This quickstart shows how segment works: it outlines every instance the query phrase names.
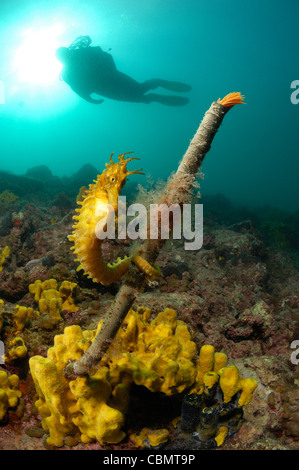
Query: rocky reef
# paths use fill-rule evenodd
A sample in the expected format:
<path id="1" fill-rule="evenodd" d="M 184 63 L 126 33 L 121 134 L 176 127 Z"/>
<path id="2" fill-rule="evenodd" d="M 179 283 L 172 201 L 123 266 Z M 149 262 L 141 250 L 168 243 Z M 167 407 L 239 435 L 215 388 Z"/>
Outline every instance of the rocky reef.
<path id="1" fill-rule="evenodd" d="M 215 353 L 226 353 L 236 385 L 233 396 L 240 400 L 240 377 L 253 379 L 258 387 L 242 412 L 242 426 L 236 424 L 241 415 L 235 400 L 230 410 L 233 419 L 228 425 L 210 427 L 207 438 L 222 444 L 220 449 L 297 449 L 299 436 L 298 393 L 298 365 L 291 363 L 291 342 L 299 338 L 299 276 L 293 234 L 296 218 L 294 214 L 289 234 L 285 215 L 283 226 L 273 221 L 273 210 L 268 225 L 260 212 L 258 217 L 248 211 L 236 210 L 219 196 L 214 200 L 208 199 L 204 222 L 204 243 L 200 251 L 186 251 L 181 240 L 170 241 L 157 260 L 162 276 L 157 280 L 146 284 L 133 307 L 132 317 L 126 320 L 126 331 L 106 357 L 101 377 L 92 377 L 95 394 L 101 380 L 105 391 L 112 389 L 115 393 L 108 399 L 102 400 L 97 412 L 102 413 L 105 404 L 108 418 L 114 417 L 115 429 L 93 429 L 87 418 L 91 401 L 83 402 L 85 379 L 68 380 L 67 398 L 74 422 L 66 412 L 60 410 L 65 419 L 58 437 L 52 431 L 56 418 L 45 426 L 45 419 L 49 417 L 46 382 L 42 370 L 51 361 L 60 371 L 68 357 L 62 355 L 66 336 L 80 342 L 81 351 L 91 342 L 99 323 L 104 317 L 119 287 L 119 282 L 106 287 L 96 284 L 76 270 L 77 264 L 70 250 L 71 244 L 67 237 L 72 231 L 75 200 L 71 191 L 62 191 L 56 179 L 56 189 L 46 195 L 37 182 L 36 190 L 30 194 L 26 191 L 27 179 L 54 178 L 44 167 L 29 171 L 18 184 L 24 184 L 24 190 L 14 192 L 15 182 L 0 188 L 11 192 L 0 196 L 0 254 L 2 258 L 0 277 L 0 339 L 4 349 L 4 360 L 0 361 L 0 449 L 48 449 L 61 446 L 66 449 L 104 449 L 108 441 L 110 449 L 131 449 L 139 446 L 196 449 L 203 438 L 196 440 L 194 433 L 202 436 L 205 420 L 202 403 L 193 405 L 193 395 L 202 347 L 212 345 Z M 132 339 L 137 323 L 140 336 L 142 321 L 149 333 L 151 322 L 155 322 L 162 336 L 172 338 L 164 329 L 167 323 L 164 319 L 160 328 L 161 312 L 175 312 L 175 320 L 182 328 L 180 353 L 184 361 L 176 359 L 182 366 L 174 375 L 166 375 L 167 361 L 152 357 L 145 360 L 144 354 Z M 111 260 L 128 253 L 129 241 L 103 243 L 103 253 Z M 195 424 L 188 421 L 188 407 L 196 406 L 200 410 Z M 72 183 L 76 195 L 84 184 L 84 170 Z M 119 344 L 128 351 L 137 351 L 130 358 L 122 356 Z M 214 392 L 220 397 L 221 374 Z M 283 227 L 283 244 L 276 232 Z M 89 181 L 91 168 L 85 168 Z M 219 414 L 224 410 L 213 405 Z M 170 350 L 176 343 L 169 340 Z M 108 378 L 107 363 L 111 369 Z"/>

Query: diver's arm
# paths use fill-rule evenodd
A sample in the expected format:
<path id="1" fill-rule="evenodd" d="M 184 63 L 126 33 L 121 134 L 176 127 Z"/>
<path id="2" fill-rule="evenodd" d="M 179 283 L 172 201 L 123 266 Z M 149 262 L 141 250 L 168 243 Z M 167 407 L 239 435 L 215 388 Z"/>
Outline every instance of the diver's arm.
<path id="1" fill-rule="evenodd" d="M 102 99 L 98 100 L 94 99 L 90 96 L 82 96 L 83 100 L 84 99 L 88 102 L 95 104 L 101 104 L 104 100 Z"/>
<path id="2" fill-rule="evenodd" d="M 73 87 L 72 88 L 74 92 L 86 101 L 93 104 L 100 104 L 104 101 L 103 99 L 99 99 L 99 100 L 93 98 L 89 95 L 83 93 L 79 91 Z"/>

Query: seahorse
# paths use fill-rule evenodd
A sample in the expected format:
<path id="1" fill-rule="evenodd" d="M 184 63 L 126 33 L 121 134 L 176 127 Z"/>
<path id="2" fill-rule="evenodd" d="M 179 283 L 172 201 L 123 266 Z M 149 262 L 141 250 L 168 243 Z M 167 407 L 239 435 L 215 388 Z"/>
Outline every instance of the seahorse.
<path id="1" fill-rule="evenodd" d="M 117 258 L 117 262 L 111 264 L 106 262 L 103 258 L 102 253 L 102 245 L 103 241 L 96 236 L 96 229 L 98 224 L 102 222 L 106 228 L 103 218 L 107 219 L 109 204 L 117 214 L 118 206 L 118 197 L 127 180 L 128 176 L 134 174 L 142 174 L 141 169 L 133 171 L 127 171 L 127 165 L 132 159 L 139 160 L 139 158 L 133 157 L 127 158 L 124 156 L 133 152 L 127 152 L 118 156 L 118 162 L 114 163 L 112 158 L 113 152 L 110 157 L 110 163 L 106 163 L 106 169 L 94 180 L 94 184 L 90 184 L 84 195 L 76 203 L 82 207 L 76 209 L 77 214 L 73 218 L 76 222 L 73 226 L 73 232 L 67 238 L 75 244 L 71 248 L 77 256 L 76 260 L 80 263 L 77 269 L 78 271 L 83 269 L 85 274 L 95 282 L 104 285 L 108 285 L 119 280 L 128 271 L 130 263 L 133 262 L 150 278 L 154 278 L 158 276 L 158 271 L 139 255 L 121 258 Z"/>

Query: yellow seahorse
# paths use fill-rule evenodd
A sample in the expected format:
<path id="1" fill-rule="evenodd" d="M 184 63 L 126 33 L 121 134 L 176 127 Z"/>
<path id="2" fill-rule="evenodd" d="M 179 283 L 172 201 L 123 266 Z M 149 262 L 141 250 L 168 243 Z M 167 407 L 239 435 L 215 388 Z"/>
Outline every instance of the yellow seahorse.
<path id="1" fill-rule="evenodd" d="M 112 159 L 113 152 L 110 157 L 110 163 L 106 165 L 106 169 L 94 181 L 95 184 L 90 184 L 84 195 L 82 200 L 76 202 L 82 207 L 76 209 L 77 215 L 72 218 L 77 221 L 73 227 L 74 231 L 67 238 L 74 243 L 73 250 L 77 257 L 76 261 L 80 263 L 77 270 L 83 269 L 86 275 L 94 281 L 103 285 L 108 285 L 119 280 L 128 270 L 131 260 L 149 277 L 157 277 L 158 273 L 148 262 L 138 255 L 123 258 L 123 259 L 118 258 L 117 262 L 112 264 L 106 263 L 102 256 L 102 246 L 103 240 L 96 237 L 96 230 L 97 226 L 105 217 L 106 221 L 109 210 L 109 204 L 113 208 L 116 214 L 118 207 L 118 197 L 129 175 L 136 174 L 142 174 L 141 169 L 133 171 L 127 171 L 127 163 L 134 159 L 139 160 L 135 157 L 126 158 L 125 155 L 133 152 L 127 152 L 118 156 L 119 161 L 115 164 Z"/>

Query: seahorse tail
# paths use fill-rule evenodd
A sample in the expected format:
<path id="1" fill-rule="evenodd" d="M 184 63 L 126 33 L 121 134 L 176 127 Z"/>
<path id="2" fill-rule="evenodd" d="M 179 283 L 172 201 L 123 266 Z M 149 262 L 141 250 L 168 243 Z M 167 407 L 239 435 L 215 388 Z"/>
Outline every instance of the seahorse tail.
<path id="1" fill-rule="evenodd" d="M 160 273 L 159 271 L 143 258 L 140 255 L 136 255 L 132 257 L 132 260 L 141 271 L 149 278 L 155 278 L 159 277 Z"/>
<path id="2" fill-rule="evenodd" d="M 129 257 L 125 256 L 124 258 L 117 258 L 117 262 L 113 263 L 108 263 L 106 266 L 106 279 L 111 280 L 111 282 L 115 282 L 122 278 L 123 276 L 128 270 L 131 260 Z"/>
<path id="3" fill-rule="evenodd" d="M 125 257 L 124 259 L 118 258 L 117 263 L 106 263 L 102 256 L 101 245 L 101 240 L 94 238 L 93 240 L 89 239 L 88 244 L 81 241 L 74 248 L 74 252 L 77 256 L 76 261 L 80 262 L 76 271 L 84 270 L 85 275 L 96 283 L 100 283 L 103 285 L 109 285 L 114 282 L 116 282 L 127 272 L 131 258 Z M 74 241 L 74 236 L 69 236 L 70 241 Z"/>

